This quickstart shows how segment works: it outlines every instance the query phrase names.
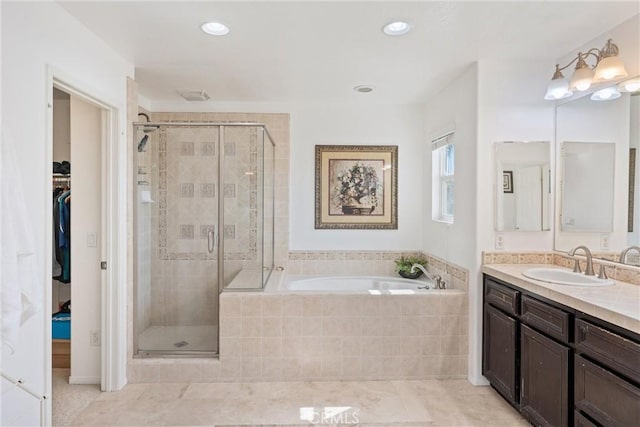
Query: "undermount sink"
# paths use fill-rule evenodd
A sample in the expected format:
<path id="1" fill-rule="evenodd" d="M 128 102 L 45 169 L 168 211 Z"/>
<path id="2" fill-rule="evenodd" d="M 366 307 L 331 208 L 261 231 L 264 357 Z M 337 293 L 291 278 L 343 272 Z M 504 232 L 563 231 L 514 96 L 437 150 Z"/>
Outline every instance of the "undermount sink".
<path id="1" fill-rule="evenodd" d="M 595 276 L 588 276 L 584 274 L 556 268 L 532 268 L 522 272 L 523 276 L 533 279 L 560 285 L 597 287 L 610 286 L 614 285 L 614 281 L 610 279 L 600 279 Z"/>

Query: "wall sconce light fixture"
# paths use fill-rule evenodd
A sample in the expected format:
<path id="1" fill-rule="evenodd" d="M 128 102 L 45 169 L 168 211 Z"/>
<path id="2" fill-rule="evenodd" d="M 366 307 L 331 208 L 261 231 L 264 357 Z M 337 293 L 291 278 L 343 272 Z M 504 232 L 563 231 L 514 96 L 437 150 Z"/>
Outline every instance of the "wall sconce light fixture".
<path id="1" fill-rule="evenodd" d="M 571 96 L 574 91 L 585 91 L 595 83 L 600 83 L 627 76 L 627 73 L 623 62 L 618 55 L 619 51 L 617 47 L 610 38 L 602 49 L 592 48 L 585 53 L 581 52 L 573 59 L 569 63 L 562 67 L 556 64 L 556 69 L 551 81 L 548 86 L 544 99 L 549 100 L 555 100 L 565 98 Z M 576 62 L 575 69 L 569 81 L 564 78 L 562 71 L 570 66 Z M 595 61 L 594 65 L 588 65 L 587 60 L 594 57 Z"/>

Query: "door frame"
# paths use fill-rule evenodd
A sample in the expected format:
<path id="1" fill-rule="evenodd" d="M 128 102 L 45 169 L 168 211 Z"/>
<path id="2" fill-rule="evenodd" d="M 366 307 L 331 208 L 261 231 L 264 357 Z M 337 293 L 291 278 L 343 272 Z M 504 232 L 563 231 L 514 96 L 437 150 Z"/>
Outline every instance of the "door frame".
<path id="1" fill-rule="evenodd" d="M 106 391 L 117 391 L 126 385 L 126 261 L 127 251 L 126 228 L 126 170 L 125 111 L 121 111 L 115 106 L 119 104 L 112 94 L 105 93 L 53 66 L 48 65 L 46 71 L 46 141 L 45 170 L 50 171 L 53 158 L 53 88 L 55 87 L 79 98 L 88 103 L 100 108 L 102 112 L 101 173 L 101 259 L 107 262 L 107 269 L 101 272 L 101 390 Z M 51 375 L 51 322 L 52 290 L 51 286 L 45 286 L 45 353 L 46 373 L 45 384 L 47 395 L 51 395 L 52 380 Z M 52 261 L 51 257 L 45 257 L 46 263 L 44 284 L 51 282 Z M 52 210 L 47 210 L 46 223 L 47 236 L 52 236 Z M 47 195 L 52 192 L 52 182 L 49 173 L 45 173 Z M 50 424 L 51 400 L 48 398 L 46 416 Z M 51 251 L 51 239 L 45 239 L 47 243 L 45 254 Z"/>

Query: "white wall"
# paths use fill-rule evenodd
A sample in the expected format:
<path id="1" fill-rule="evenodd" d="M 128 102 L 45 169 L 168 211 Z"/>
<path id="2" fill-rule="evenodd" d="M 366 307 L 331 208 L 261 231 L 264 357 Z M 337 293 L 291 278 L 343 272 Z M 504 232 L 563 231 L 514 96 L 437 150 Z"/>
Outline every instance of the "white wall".
<path id="1" fill-rule="evenodd" d="M 479 271 L 480 256 L 477 245 L 477 234 L 478 224 L 476 219 L 477 205 L 481 202 L 479 191 L 476 186 L 478 146 L 477 135 L 478 121 L 478 66 L 474 63 L 461 75 L 429 100 L 424 111 L 426 136 L 422 144 L 424 170 L 422 179 L 425 193 L 423 210 L 422 250 L 468 269 L 469 274 L 469 379 L 474 383 L 478 384 L 482 382 L 480 362 L 481 321 L 479 323 L 481 302 L 481 289 L 478 285 L 476 272 Z M 450 131 L 454 131 L 455 161 L 455 191 L 454 224 L 446 224 L 431 220 L 431 188 L 432 182 L 431 159 L 431 145 L 430 141 Z"/>
<path id="2" fill-rule="evenodd" d="M 495 250 L 495 185 L 502 186 L 502 182 L 496 183 L 494 143 L 498 141 L 554 141 L 554 104 L 543 99 L 549 77 L 549 61 L 534 62 L 528 61 L 517 62 L 491 61 L 481 61 L 479 67 L 478 136 L 478 227 L 479 251 Z M 534 250 L 544 251 L 553 249 L 553 231 L 535 232 L 513 231 L 502 231 L 504 251 Z M 553 157 L 552 156 L 551 166 L 553 172 Z M 553 205 L 549 208 L 553 213 Z"/>
<path id="3" fill-rule="evenodd" d="M 423 118 L 421 105 L 386 105 L 365 102 L 346 104 L 285 104 L 209 103 L 202 105 L 195 103 L 148 103 L 151 111 L 248 112 L 281 112 L 290 114 L 291 131 L 290 154 L 289 244 L 291 250 L 419 250 L 422 226 L 421 203 L 423 196 L 422 170 Z M 315 182 L 315 145 L 398 145 L 398 230 L 314 230 Z"/>
<path id="4" fill-rule="evenodd" d="M 51 92 L 47 85 L 47 66 L 51 65 L 59 77 L 68 80 L 95 96 L 108 102 L 119 110 L 120 129 L 125 133 L 126 89 L 126 76 L 133 76 L 133 67 L 119 56 L 100 39 L 81 25 L 54 2 L 18 2 L 12 3 L 2 2 L 2 92 L 3 130 L 17 141 L 15 149 L 25 189 L 26 201 L 29 215 L 23 219 L 32 229 L 37 240 L 38 275 L 43 289 L 50 288 L 51 248 L 51 197 L 50 193 L 52 152 L 47 150 L 47 94 Z M 45 344 L 50 336 L 50 290 L 43 309 L 22 326 L 16 354 L 10 354 L 3 348 L 2 371 L 23 379 L 27 385 L 43 394 L 50 395 L 50 351 Z M 47 423 L 50 412 L 50 400 L 47 400 Z M 1 406 L 12 405 L 12 401 L 3 401 Z M 31 419 L 39 419 L 39 414 L 30 414 Z M 5 175 L 3 179 L 14 179 Z M 125 141 L 123 134 L 121 144 Z"/>
<path id="5" fill-rule="evenodd" d="M 424 193 L 421 172 L 423 167 L 420 154 L 423 141 L 421 108 L 417 106 L 373 105 L 305 105 L 297 108 L 291 115 L 291 169 L 290 212 L 290 250 L 395 250 L 416 249 L 420 248 L 421 222 L 421 202 Z M 315 145 L 398 145 L 398 230 L 314 230 L 314 207 Z"/>
<path id="6" fill-rule="evenodd" d="M 476 256 L 475 219 L 475 194 L 477 135 L 477 65 L 474 64 L 448 86 L 429 100 L 424 111 L 426 136 L 423 140 L 421 146 L 424 167 L 423 174 L 424 190 L 426 194 L 423 219 L 422 248 L 428 253 L 467 268 L 471 267 Z M 431 220 L 432 204 L 430 195 L 432 190 L 431 141 L 450 131 L 454 131 L 455 163 L 455 187 L 454 224 L 448 224 Z"/>

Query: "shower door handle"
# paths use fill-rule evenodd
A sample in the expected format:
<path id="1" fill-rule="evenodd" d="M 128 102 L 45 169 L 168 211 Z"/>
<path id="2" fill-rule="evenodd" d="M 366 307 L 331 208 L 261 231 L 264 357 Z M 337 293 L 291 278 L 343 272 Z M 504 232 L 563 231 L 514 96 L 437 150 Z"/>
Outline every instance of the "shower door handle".
<path id="1" fill-rule="evenodd" d="M 209 253 L 213 253 L 215 246 L 215 232 L 212 230 L 208 230 L 207 235 L 208 251 Z"/>

